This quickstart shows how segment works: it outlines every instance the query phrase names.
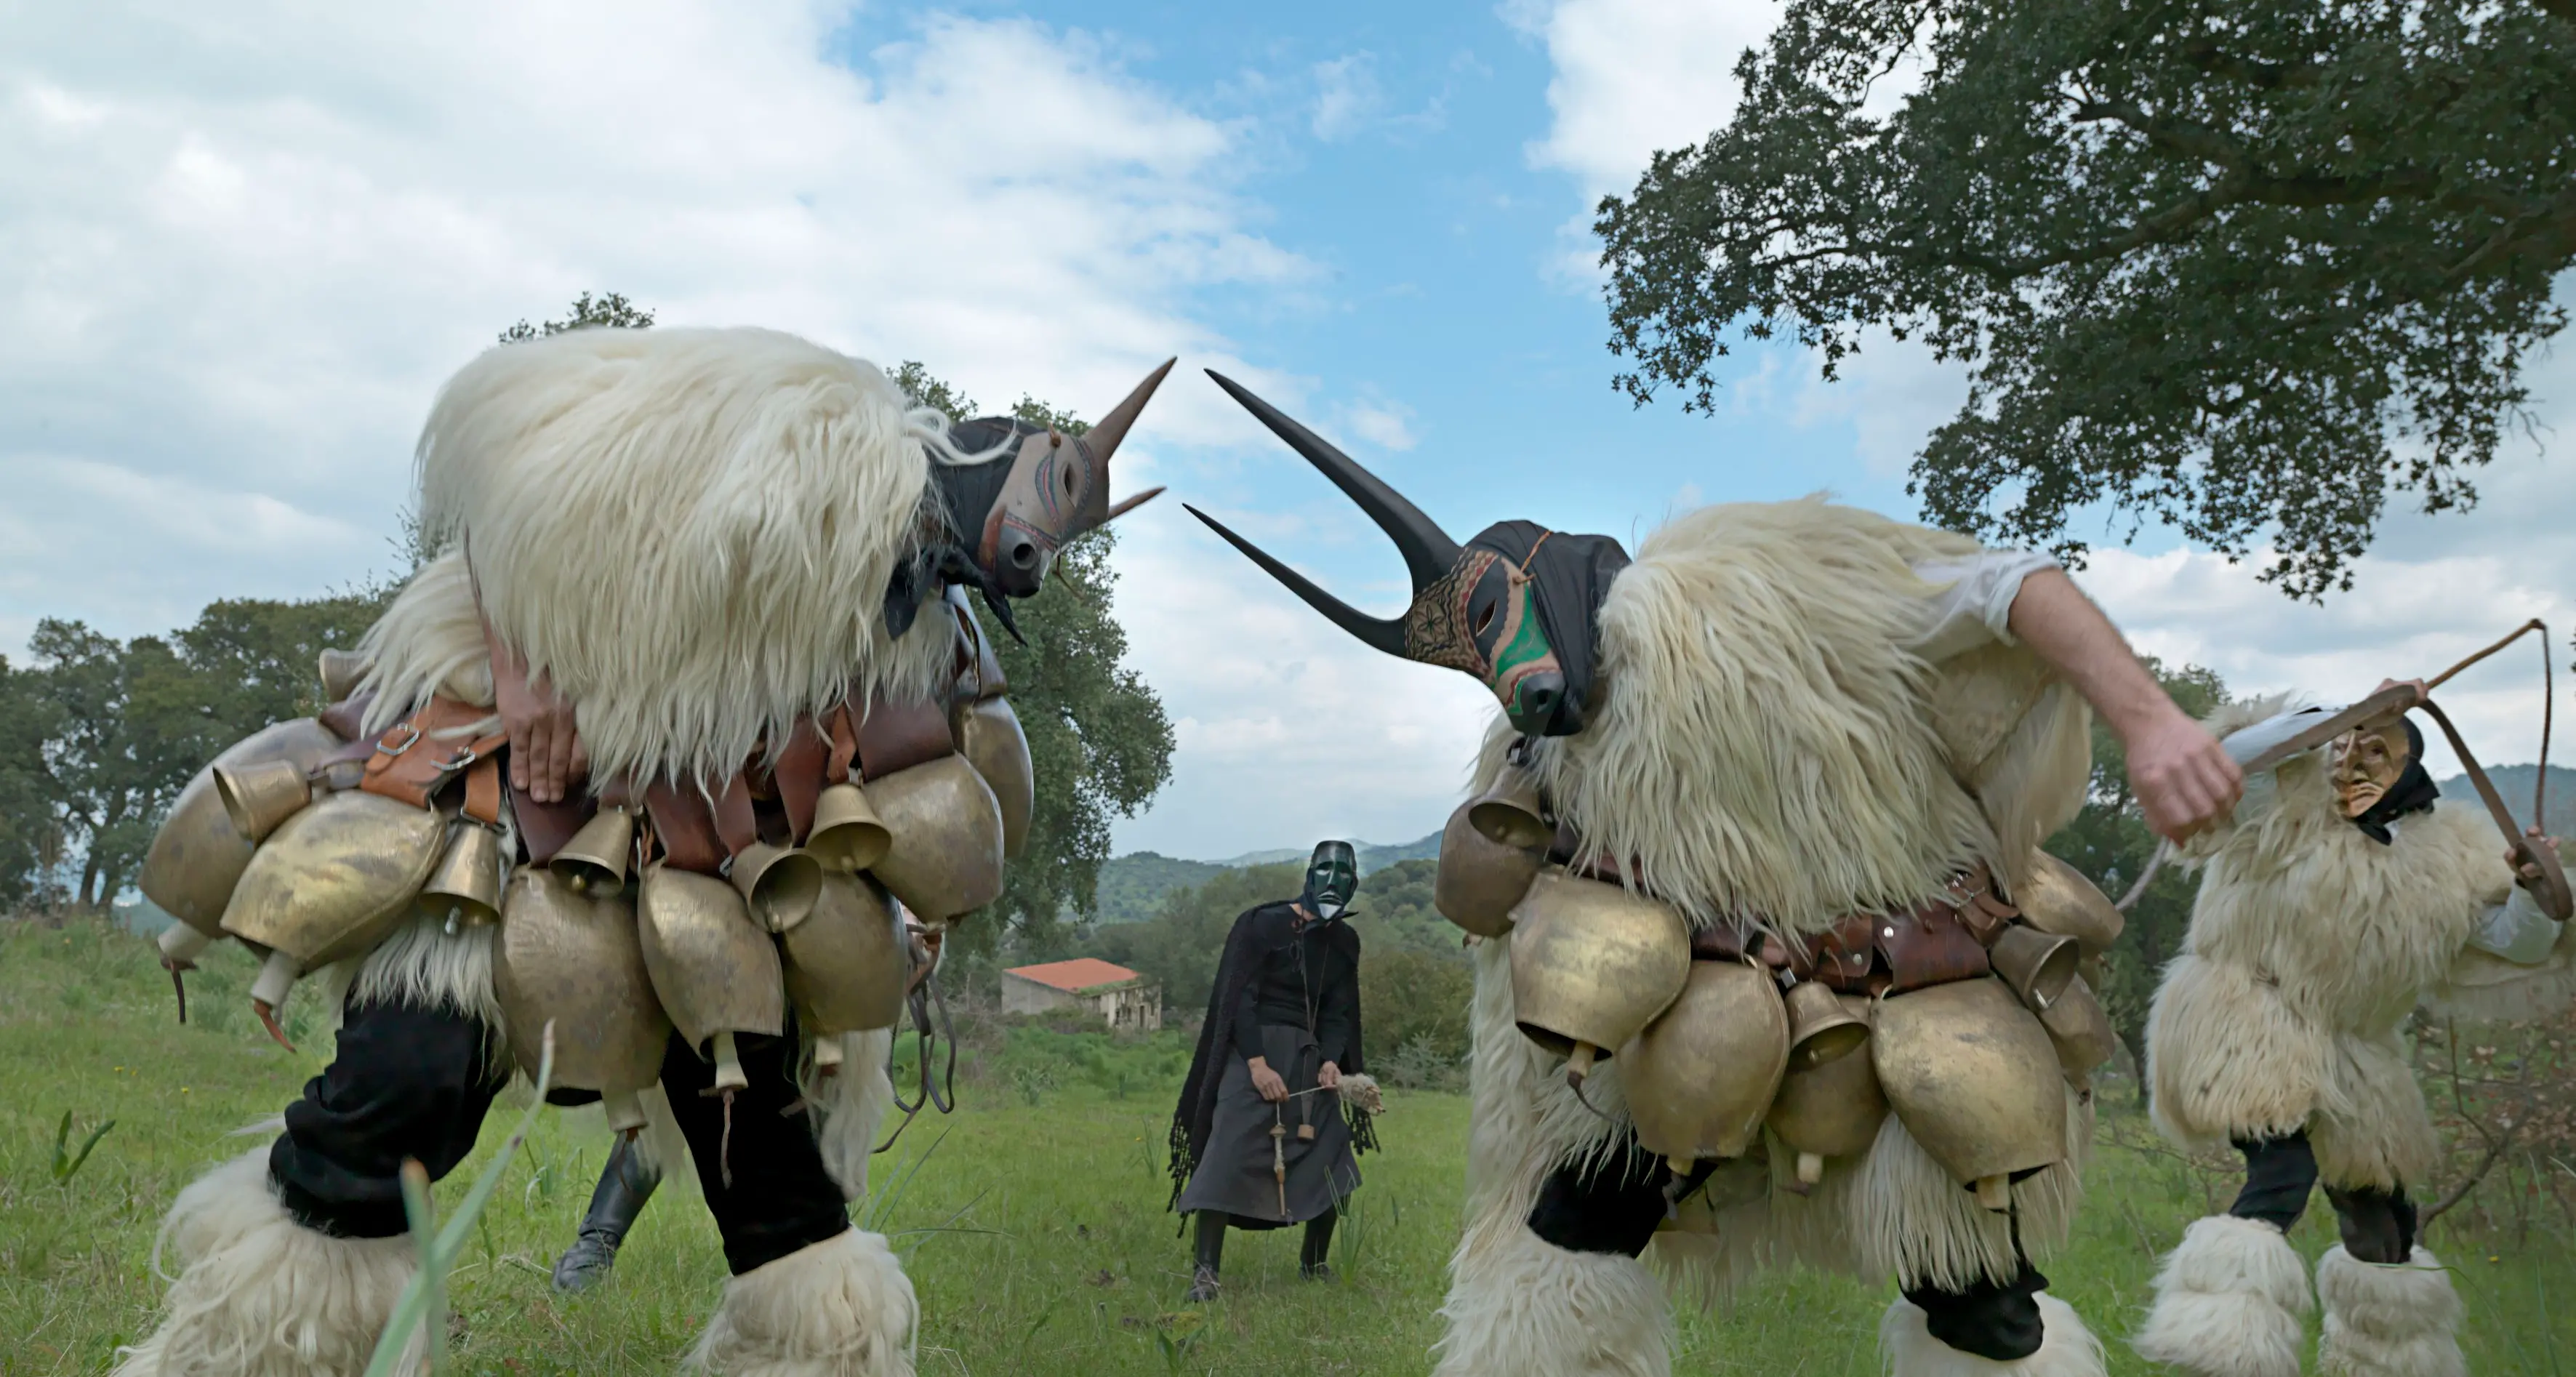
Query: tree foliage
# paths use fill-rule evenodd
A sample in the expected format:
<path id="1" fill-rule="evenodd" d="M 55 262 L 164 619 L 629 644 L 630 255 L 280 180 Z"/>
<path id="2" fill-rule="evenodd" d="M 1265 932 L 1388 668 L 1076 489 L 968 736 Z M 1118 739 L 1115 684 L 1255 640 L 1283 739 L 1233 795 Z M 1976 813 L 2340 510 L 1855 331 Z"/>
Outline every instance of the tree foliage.
<path id="1" fill-rule="evenodd" d="M 2118 737 L 2097 719 L 2092 728 L 2092 769 L 2088 802 L 2077 818 L 2048 841 L 2046 849 L 2077 868 L 2114 900 L 2124 897 L 2150 865 L 2159 845 L 2130 789 L 2124 749 Z M 2169 866 L 2158 869 L 2155 879 L 2128 912 L 2123 935 L 2105 961 L 2102 1001 L 2115 1029 L 2141 1068 L 2144 1064 L 2146 1015 L 2163 967 L 2180 951 L 2197 890 L 2197 876 Z M 2216 673 L 2194 665 L 2171 672 L 2150 656 L 2144 663 L 2179 707 L 2198 719 L 2228 700 L 2225 686 Z"/>
<path id="2" fill-rule="evenodd" d="M 655 316 L 652 310 L 635 306 L 619 293 L 606 293 L 596 298 L 586 290 L 575 299 L 564 319 L 546 321 L 535 327 L 523 319 L 499 334 L 498 343 L 509 344 L 546 337 L 586 327 L 646 328 L 654 324 Z"/>
<path id="3" fill-rule="evenodd" d="M 1615 350 L 1634 362 L 1619 383 L 1640 402 L 1671 386 L 1705 410 L 1731 337 L 1788 338 L 1820 351 L 1828 379 L 1871 326 L 1971 365 L 1968 401 L 1917 456 L 1912 487 L 1934 521 L 1980 535 L 2082 552 L 2068 522 L 2089 507 L 2163 521 L 2234 557 L 2268 541 L 2278 554 L 2262 575 L 2299 597 L 2345 587 L 2393 489 L 2436 511 L 2466 507 L 2503 431 L 2523 413 L 2523 361 L 2565 323 L 2550 286 L 2576 254 L 2576 0 L 2494 0 L 2449 6 L 2405 0 L 1792 0 L 1775 34 L 1736 68 L 1745 95 L 1732 121 L 1698 147 L 1659 153 L 1632 192 L 1599 208 Z M 1909 61 L 1921 64 L 1921 87 L 1888 110 L 1870 96 Z"/>

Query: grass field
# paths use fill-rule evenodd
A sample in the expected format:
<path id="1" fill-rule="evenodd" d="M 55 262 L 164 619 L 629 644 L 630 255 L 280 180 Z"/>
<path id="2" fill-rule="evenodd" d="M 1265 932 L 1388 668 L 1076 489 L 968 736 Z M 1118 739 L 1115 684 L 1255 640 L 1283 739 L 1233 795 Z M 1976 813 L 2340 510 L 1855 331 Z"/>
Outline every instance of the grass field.
<path id="1" fill-rule="evenodd" d="M 1222 1303 L 1184 1310 L 1186 1248 L 1167 1213 L 1162 1141 L 1172 1085 L 1082 1074 L 1078 1056 L 1058 1049 L 1063 1075 L 1028 1060 L 968 1088 L 956 1116 L 919 1123 L 880 1165 L 875 1214 L 907 1253 L 923 1309 L 923 1374 L 1424 1373 L 1457 1214 L 1467 1112 L 1460 1097 L 1396 1094 L 1380 1127 L 1387 1151 L 1363 1160 L 1367 1181 L 1335 1247 L 1341 1279 L 1320 1286 L 1296 1280 L 1293 1232 L 1232 1238 Z M 299 1055 L 270 1046 L 247 1013 L 248 960 L 235 950 L 192 980 L 190 1026 L 173 1024 L 167 982 L 140 939 L 80 921 L 59 930 L 0 922 L 0 1375 L 99 1374 L 149 1323 L 160 1288 L 148 1265 L 155 1224 L 174 1193 L 207 1164 L 251 1145 L 226 1131 L 276 1111 L 320 1065 L 325 1043 L 301 994 Z M 666 1188 L 641 1220 L 609 1288 L 574 1300 L 553 1294 L 544 1271 L 573 1233 L 608 1140 L 594 1112 L 546 1115 L 453 1283 L 450 1371 L 521 1376 L 667 1372 L 717 1299 L 724 1273 L 715 1235 L 692 1189 Z M 2203 1208 L 2204 1184 L 2179 1163 L 2106 1146 L 2077 1241 L 2045 1264 L 2057 1286 L 2113 1344 L 2113 1372 L 2152 1372 L 2117 1343 L 2145 1303 L 2156 1257 Z M 1786 1275 L 1740 1297 L 1728 1313 L 1685 1318 L 1680 1373 L 1871 1374 L 1883 1292 L 1833 1278 Z M 2576 1375 L 2576 1256 L 2561 1243 L 2509 1249 L 2436 1233 L 2468 1304 L 2472 1372 Z M 57 1183 L 53 1144 L 67 1110 L 75 1145 L 103 1120 L 116 1121 L 81 1171 Z M 2311 1256 L 2333 1241 L 2322 1199 L 2292 1237 Z M 505 1103 L 484 1135 L 488 1154 L 516 1116 Z M 441 1188 L 451 1202 L 479 1168 L 479 1157 Z M 1173 1049 L 1154 1049 L 1148 1064 L 1177 1065 Z"/>

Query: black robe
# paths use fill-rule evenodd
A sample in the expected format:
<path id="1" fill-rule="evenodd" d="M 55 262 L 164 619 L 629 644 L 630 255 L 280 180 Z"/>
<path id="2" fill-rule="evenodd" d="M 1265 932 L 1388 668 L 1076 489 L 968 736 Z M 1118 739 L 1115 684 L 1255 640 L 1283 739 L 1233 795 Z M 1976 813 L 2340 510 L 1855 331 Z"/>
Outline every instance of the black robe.
<path id="1" fill-rule="evenodd" d="M 1295 942 L 1296 903 L 1284 901 L 1258 906 L 1240 915 L 1229 932 L 1192 1062 L 1169 1130 L 1171 1202 L 1176 1204 L 1198 1166 L 1213 1127 L 1219 1087 L 1230 1058 L 1237 1055 L 1235 1028 L 1241 1003 L 1255 996 L 1254 984 L 1266 958 Z M 1326 927 L 1324 981 L 1346 980 L 1357 989 L 1360 940 L 1345 920 Z M 1359 1003 L 1354 997 L 1349 1015 L 1347 1046 L 1324 1053 L 1344 1074 L 1365 1072 Z M 1371 1117 L 1353 1107 L 1345 1109 L 1355 1155 L 1376 1147 Z"/>

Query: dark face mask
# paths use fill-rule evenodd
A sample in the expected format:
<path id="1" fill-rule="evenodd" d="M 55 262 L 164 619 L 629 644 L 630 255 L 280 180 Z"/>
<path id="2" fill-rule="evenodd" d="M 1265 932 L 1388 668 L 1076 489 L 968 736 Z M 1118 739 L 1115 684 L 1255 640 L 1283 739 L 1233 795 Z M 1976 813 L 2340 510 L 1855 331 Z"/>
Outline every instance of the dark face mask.
<path id="1" fill-rule="evenodd" d="M 1325 922 L 1337 921 L 1346 912 L 1359 887 L 1359 874 L 1354 850 L 1347 841 L 1327 841 L 1316 845 L 1307 868 L 1301 904 Z"/>
<path id="2" fill-rule="evenodd" d="M 1411 606 L 1400 621 L 1370 617 L 1344 604 L 1193 507 L 1193 514 L 1341 628 L 1382 652 L 1475 675 L 1495 696 L 1517 731 L 1530 736 L 1568 736 L 1582 731 L 1593 694 L 1596 653 L 1595 617 L 1612 580 L 1630 561 L 1617 542 L 1607 537 L 1561 533 L 1524 521 L 1497 522 L 1461 547 L 1403 496 L 1293 420 L 1221 375 L 1209 373 L 1216 382 L 1351 497 L 1396 544 L 1407 562 L 1414 589 Z"/>

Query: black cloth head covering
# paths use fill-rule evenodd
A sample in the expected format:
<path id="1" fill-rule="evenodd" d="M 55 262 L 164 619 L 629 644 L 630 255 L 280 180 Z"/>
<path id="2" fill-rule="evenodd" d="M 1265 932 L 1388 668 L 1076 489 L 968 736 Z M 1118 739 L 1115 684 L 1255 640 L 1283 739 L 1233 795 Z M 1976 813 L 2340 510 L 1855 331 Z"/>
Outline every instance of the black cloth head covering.
<path id="1" fill-rule="evenodd" d="M 1556 532 L 1531 521 L 1512 520 L 1493 524 L 1468 541 L 1468 548 L 1489 550 L 1530 575 L 1542 631 L 1558 657 L 1568 700 L 1579 711 L 1589 700 L 1597 659 L 1597 614 L 1613 580 L 1632 560 L 1613 537 Z"/>
<path id="2" fill-rule="evenodd" d="M 1252 996 L 1263 958 L 1297 940 L 1297 907 L 1291 902 L 1260 905 L 1240 915 L 1229 932 L 1195 1050 L 1168 1133 L 1169 1165 L 1173 1186 L 1169 1204 L 1176 1204 L 1207 1146 L 1228 1056 L 1236 1055 L 1233 1036 L 1237 1003 Z M 1357 932 L 1344 922 L 1325 927 L 1329 966 L 1325 977 L 1356 980 L 1360 942 Z M 1355 1106 L 1345 1105 L 1354 1155 L 1376 1148 L 1372 1119 Z M 1365 1073 L 1360 1012 L 1355 1001 L 1349 1045 L 1339 1067 L 1346 1073 Z"/>
<path id="3" fill-rule="evenodd" d="M 2382 845 L 2392 844 L 2390 824 L 2410 814 L 2431 810 L 2440 796 L 2438 788 L 2422 764 L 2424 744 L 2421 733 L 2411 719 L 2400 718 L 2408 740 L 2409 762 L 2393 786 L 2365 812 L 2351 820 L 2361 831 Z"/>

